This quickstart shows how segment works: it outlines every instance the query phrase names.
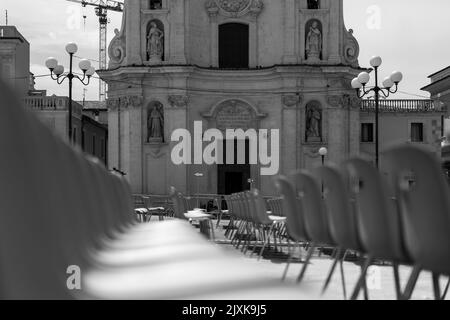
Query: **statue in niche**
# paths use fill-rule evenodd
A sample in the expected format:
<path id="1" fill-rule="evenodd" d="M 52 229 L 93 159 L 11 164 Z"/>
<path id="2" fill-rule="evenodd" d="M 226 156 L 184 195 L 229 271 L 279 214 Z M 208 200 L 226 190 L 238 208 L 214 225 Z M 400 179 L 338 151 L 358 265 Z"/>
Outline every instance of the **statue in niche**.
<path id="1" fill-rule="evenodd" d="M 320 29 L 320 26 L 318 21 L 314 20 L 311 25 L 308 32 L 306 42 L 306 52 L 307 60 L 320 60 L 321 58 L 323 44 L 322 39 L 322 33 Z"/>
<path id="2" fill-rule="evenodd" d="M 148 112 L 147 121 L 148 136 L 147 141 L 149 143 L 164 143 L 164 113 L 162 104 L 155 102 L 150 105 Z"/>
<path id="3" fill-rule="evenodd" d="M 319 106 L 315 105 L 310 105 L 312 106 L 307 106 L 306 113 L 306 142 L 322 142 L 322 112 Z"/>
<path id="4" fill-rule="evenodd" d="M 319 9 L 319 0 L 309 0 L 307 1 L 308 5 L 308 9 Z"/>
<path id="5" fill-rule="evenodd" d="M 158 28 L 156 21 L 151 21 L 149 31 L 147 37 L 147 49 L 149 60 L 154 63 L 161 62 L 163 58 L 164 50 L 164 32 Z"/>

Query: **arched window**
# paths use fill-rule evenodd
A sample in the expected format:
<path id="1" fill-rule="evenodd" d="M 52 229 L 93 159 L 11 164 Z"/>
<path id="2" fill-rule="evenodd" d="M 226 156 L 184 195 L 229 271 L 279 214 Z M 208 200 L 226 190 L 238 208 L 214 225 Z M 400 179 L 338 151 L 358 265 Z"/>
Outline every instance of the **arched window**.
<path id="1" fill-rule="evenodd" d="M 307 0 L 308 8 L 309 9 L 320 9 L 320 0 Z"/>
<path id="2" fill-rule="evenodd" d="M 230 68 L 232 69 L 249 68 L 249 27 L 247 24 L 237 23 L 226 23 L 219 26 L 219 68 Z"/>
<path id="3" fill-rule="evenodd" d="M 150 0 L 149 2 L 149 6 L 150 10 L 157 10 L 162 9 L 163 1 L 161 0 Z"/>

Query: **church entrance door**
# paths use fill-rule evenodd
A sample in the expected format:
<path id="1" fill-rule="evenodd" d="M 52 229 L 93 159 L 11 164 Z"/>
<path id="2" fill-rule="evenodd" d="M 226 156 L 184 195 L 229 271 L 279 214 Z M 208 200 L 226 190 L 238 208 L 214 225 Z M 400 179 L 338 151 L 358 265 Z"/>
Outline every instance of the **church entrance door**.
<path id="1" fill-rule="evenodd" d="M 218 193 L 222 195 L 228 195 L 248 190 L 250 189 L 249 179 L 251 178 L 251 168 L 249 158 L 249 142 L 250 141 L 246 140 L 245 145 L 245 164 L 238 164 L 237 152 L 238 148 L 238 142 L 239 141 L 235 140 L 234 145 L 234 155 L 235 159 L 234 164 L 226 164 L 227 154 L 226 141 L 223 142 L 223 165 L 218 165 Z"/>

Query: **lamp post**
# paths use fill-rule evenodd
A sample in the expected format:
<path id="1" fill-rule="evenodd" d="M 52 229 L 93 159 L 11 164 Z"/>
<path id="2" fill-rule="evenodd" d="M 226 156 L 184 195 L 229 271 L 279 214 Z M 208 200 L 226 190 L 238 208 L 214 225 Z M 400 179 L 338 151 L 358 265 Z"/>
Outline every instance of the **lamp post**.
<path id="1" fill-rule="evenodd" d="M 250 186 L 250 190 L 253 190 L 253 186 L 255 182 L 255 180 L 251 178 L 250 177 L 247 181 Z"/>
<path id="2" fill-rule="evenodd" d="M 352 87 L 356 90 L 358 97 L 362 98 L 374 92 L 375 104 L 375 160 L 377 168 L 379 167 L 379 107 L 380 93 L 386 98 L 398 91 L 398 84 L 402 81 L 403 77 L 402 73 L 397 71 L 393 72 L 390 76 L 385 78 L 382 83 L 382 87 L 379 86 L 379 77 L 378 72 L 382 62 L 382 58 L 378 56 L 374 56 L 370 61 L 370 65 L 372 66 L 375 72 L 375 85 L 373 88 L 366 90 L 366 86 L 370 80 L 370 76 L 369 73 L 365 72 L 360 73 L 357 78 L 354 78 L 351 83 Z M 393 89 L 394 85 L 396 89 Z"/>
<path id="3" fill-rule="evenodd" d="M 68 135 L 70 143 L 74 142 L 73 141 L 72 118 L 72 99 L 73 79 L 78 79 L 85 86 L 89 85 L 91 77 L 95 74 L 95 68 L 91 66 L 90 61 L 86 59 L 82 59 L 79 63 L 79 67 L 83 73 L 83 77 L 81 78 L 73 73 L 73 58 L 78 50 L 78 46 L 74 43 L 68 43 L 65 48 L 70 57 L 70 61 L 69 72 L 65 73 L 64 67 L 58 64 L 58 60 L 52 57 L 48 58 L 46 61 L 46 66 L 50 71 L 51 78 L 61 85 L 67 78 L 69 83 L 69 96 Z"/>
<path id="4" fill-rule="evenodd" d="M 328 153 L 328 149 L 325 147 L 323 147 L 319 149 L 319 155 L 321 156 L 322 162 L 322 166 L 326 165 L 325 164 L 325 157 L 326 157 Z M 322 181 L 322 197 L 324 193 L 324 185 Z"/>
<path id="5" fill-rule="evenodd" d="M 200 178 L 202 178 L 204 176 L 203 173 L 195 173 L 194 175 L 197 179 L 197 208 L 200 208 L 200 203 L 199 190 Z"/>
<path id="6" fill-rule="evenodd" d="M 319 149 L 319 155 L 321 156 L 322 160 L 322 166 L 326 165 L 325 164 L 325 157 L 326 157 L 328 153 L 328 149 L 325 147 L 323 147 Z"/>

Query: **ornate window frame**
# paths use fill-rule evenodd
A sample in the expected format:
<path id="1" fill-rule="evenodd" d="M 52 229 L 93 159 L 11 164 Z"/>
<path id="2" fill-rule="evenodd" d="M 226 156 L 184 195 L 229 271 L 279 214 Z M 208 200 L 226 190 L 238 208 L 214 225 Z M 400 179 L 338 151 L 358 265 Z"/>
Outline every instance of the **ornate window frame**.
<path id="1" fill-rule="evenodd" d="M 224 2 L 223 0 L 208 0 L 205 4 L 205 8 L 210 18 L 210 65 L 213 67 L 219 67 L 219 26 L 226 23 L 238 23 L 247 24 L 249 27 L 249 68 L 255 68 L 259 65 L 258 46 L 258 17 L 264 7 L 262 0 L 237 0 Z M 224 4 L 237 5 L 242 3 L 241 10 L 237 11 L 229 10 Z"/>

